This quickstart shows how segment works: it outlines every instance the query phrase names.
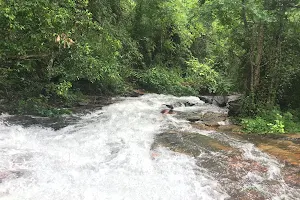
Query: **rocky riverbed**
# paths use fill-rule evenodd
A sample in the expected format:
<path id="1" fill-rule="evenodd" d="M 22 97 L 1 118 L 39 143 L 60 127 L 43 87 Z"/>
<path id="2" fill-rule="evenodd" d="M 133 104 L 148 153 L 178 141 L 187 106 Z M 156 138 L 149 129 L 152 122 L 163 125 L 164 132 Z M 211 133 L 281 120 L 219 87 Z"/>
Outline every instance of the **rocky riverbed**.
<path id="1" fill-rule="evenodd" d="M 216 112 L 212 112 L 205 110 L 194 112 L 178 112 L 176 118 L 184 119 L 188 121 L 191 126 L 196 129 L 207 132 L 207 135 L 201 135 L 194 132 L 185 132 L 173 130 L 158 135 L 153 146 L 160 145 L 167 147 L 172 150 L 178 152 L 193 156 L 197 158 L 207 150 L 213 151 L 219 156 L 226 157 L 226 161 L 217 158 L 217 164 L 214 158 L 208 159 L 203 162 L 199 159 L 202 166 L 204 165 L 210 170 L 214 169 L 222 175 L 229 179 L 233 179 L 237 180 L 246 174 L 244 173 L 251 171 L 262 173 L 266 173 L 268 170 L 261 162 L 257 162 L 250 159 L 246 159 L 241 156 L 242 152 L 233 146 L 228 144 L 228 140 L 222 139 L 225 137 L 229 137 L 234 140 L 250 142 L 261 151 L 278 160 L 282 166 L 282 172 L 285 183 L 292 187 L 300 188 L 300 134 L 273 134 L 265 135 L 247 134 L 242 132 L 240 127 L 231 123 L 226 111 L 222 110 Z M 243 193 L 232 190 L 232 195 L 235 195 L 239 199 L 265 199 L 265 197 L 250 189 L 250 192 Z M 231 177 L 227 177 L 222 172 L 226 171 Z M 238 176 L 231 176 L 235 174 Z"/>
<path id="2" fill-rule="evenodd" d="M 46 139 L 56 144 L 56 137 L 61 138 L 62 145 L 67 141 L 63 138 L 69 138 L 71 147 L 77 144 L 77 140 L 82 140 L 83 145 L 87 142 L 94 143 L 85 139 L 91 134 L 94 138 L 102 137 L 101 134 L 107 134 L 107 141 L 112 133 L 107 133 L 106 129 L 119 133 L 122 138 L 106 144 L 114 155 L 107 160 L 114 159 L 122 149 L 127 149 L 124 141 L 132 139 L 127 137 L 123 138 L 124 132 L 135 133 L 130 137 L 136 137 L 138 130 L 148 131 L 152 129 L 148 124 L 147 117 L 159 124 L 162 120 L 164 125 L 163 129 L 157 127 L 159 133 L 155 134 L 150 146 L 150 155 L 153 162 L 161 162 L 167 152 L 160 149 L 163 148 L 175 153 L 175 155 L 184 155 L 193 158 L 199 168 L 193 167 L 197 172 L 206 174 L 219 182 L 231 199 L 251 200 L 270 199 L 276 195 L 286 199 L 297 199 L 297 193 L 300 189 L 300 134 L 286 135 L 255 135 L 242 133 L 239 126 L 231 124 L 227 109 L 204 103 L 195 101 L 195 98 L 176 98 L 169 96 L 152 96 L 144 98 L 113 98 L 101 103 L 101 99 L 90 101 L 74 109 L 76 114 L 54 118 L 27 116 L 9 116 L 2 115 L 3 131 L 9 131 L 11 126 L 18 132 L 18 125 L 25 127 L 23 131 L 27 131 L 26 127 L 41 127 L 36 129 L 51 135 Z M 25 170 L 13 170 L 0 171 L 0 180 L 17 179 L 29 173 Z M 171 103 L 174 107 L 174 114 L 160 114 L 160 109 L 165 108 L 163 103 Z M 101 107 L 112 103 L 115 105 L 106 108 L 107 116 L 102 114 Z M 283 195 L 289 190 L 295 190 L 295 196 L 291 191 L 287 196 Z M 129 119 L 136 125 L 133 126 L 127 123 Z M 57 147 L 67 152 L 68 148 L 64 149 L 58 144 Z M 53 131 L 42 129 L 49 126 Z M 141 140 L 134 148 L 146 141 Z M 86 148 L 101 148 L 87 145 Z M 85 129 L 89 130 L 89 134 L 85 136 Z M 76 141 L 71 140 L 78 134 Z M 135 143 L 138 138 L 127 144 Z M 140 109 L 138 113 L 131 109 Z M 51 134 L 58 135 L 52 139 Z M 127 119 L 120 118 L 123 114 Z M 138 106 L 145 106 L 145 108 L 138 108 Z M 143 127 L 141 122 L 148 126 Z M 104 144 L 103 139 L 98 141 Z M 44 143 L 48 149 L 48 143 Z M 100 151 L 106 152 L 105 148 Z M 189 99 L 194 101 L 189 103 Z M 51 150 L 56 153 L 55 149 Z"/>

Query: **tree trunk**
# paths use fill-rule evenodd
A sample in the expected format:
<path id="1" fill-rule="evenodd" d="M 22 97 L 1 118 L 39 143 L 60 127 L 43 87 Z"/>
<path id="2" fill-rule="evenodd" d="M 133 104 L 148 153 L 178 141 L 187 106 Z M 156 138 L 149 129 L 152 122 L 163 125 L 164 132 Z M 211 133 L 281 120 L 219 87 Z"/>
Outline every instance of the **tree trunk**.
<path id="1" fill-rule="evenodd" d="M 258 85 L 259 87 L 260 79 L 261 63 L 263 54 L 264 40 L 264 25 L 261 23 L 259 27 L 259 31 L 257 41 L 257 49 L 255 61 L 254 65 L 253 78 L 253 87 L 254 91 L 257 90 Z"/>
<path id="2" fill-rule="evenodd" d="M 263 56 L 264 38 L 264 25 L 260 22 L 259 25 L 252 28 L 252 39 L 250 49 L 249 59 L 250 61 L 250 84 L 249 82 L 251 94 L 252 93 L 256 93 L 260 83 L 261 71 L 261 64 Z"/>

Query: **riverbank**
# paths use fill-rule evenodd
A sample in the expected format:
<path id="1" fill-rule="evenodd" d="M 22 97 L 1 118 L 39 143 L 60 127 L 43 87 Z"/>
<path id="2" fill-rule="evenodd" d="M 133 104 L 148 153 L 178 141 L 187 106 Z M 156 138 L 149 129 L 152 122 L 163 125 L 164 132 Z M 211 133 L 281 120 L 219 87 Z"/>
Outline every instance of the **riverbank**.
<path id="1" fill-rule="evenodd" d="M 191 146 L 171 147 L 170 148 L 180 152 L 186 153 L 190 155 L 195 155 L 195 150 L 197 153 L 197 145 L 201 146 L 205 145 L 217 151 L 225 151 L 235 155 L 236 159 L 231 159 L 233 166 L 239 165 L 238 168 L 248 171 L 255 170 L 263 170 L 263 168 L 257 164 L 246 161 L 241 161 L 241 157 L 239 153 L 237 153 L 235 148 L 226 145 L 217 138 L 220 133 L 234 138 L 238 140 L 244 140 L 253 143 L 255 147 L 279 161 L 284 167 L 282 172 L 284 175 L 285 182 L 291 186 L 300 186 L 300 134 L 252 134 L 243 132 L 241 126 L 231 124 L 230 120 L 227 115 L 227 113 L 203 113 L 199 115 L 199 113 L 192 113 L 194 114 L 184 117 L 189 121 L 191 126 L 196 129 L 209 132 L 210 137 L 193 135 L 191 137 L 190 133 L 179 133 L 188 136 L 181 136 L 181 138 L 194 138 L 193 144 L 195 145 L 191 150 Z M 245 164 L 236 164 L 236 162 L 241 162 Z M 185 143 L 191 143 L 190 141 Z M 179 139 L 175 141 L 180 141 Z"/>
<path id="2" fill-rule="evenodd" d="M 242 126 L 232 124 L 230 118 L 228 117 L 228 113 L 215 113 L 211 112 L 203 113 L 193 113 L 185 116 L 183 115 L 180 116 L 184 118 L 189 121 L 191 126 L 197 129 L 201 130 L 212 131 L 211 135 L 215 133 L 215 132 L 228 134 L 239 139 L 244 139 L 253 143 L 261 150 L 270 154 L 274 156 L 283 162 L 288 164 L 295 165 L 300 167 L 300 134 L 256 134 L 246 133 L 242 130 Z"/>

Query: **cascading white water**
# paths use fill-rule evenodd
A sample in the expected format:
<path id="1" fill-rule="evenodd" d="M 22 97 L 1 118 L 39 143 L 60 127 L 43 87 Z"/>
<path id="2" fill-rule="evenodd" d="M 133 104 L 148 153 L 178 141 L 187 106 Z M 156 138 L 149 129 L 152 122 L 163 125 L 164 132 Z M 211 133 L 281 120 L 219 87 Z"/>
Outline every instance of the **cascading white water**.
<path id="1" fill-rule="evenodd" d="M 164 130 L 170 122 L 167 117 L 159 113 L 164 103 L 169 103 L 178 99 L 161 95 L 147 95 L 140 98 L 130 98 L 103 108 L 103 109 L 82 117 L 81 121 L 74 125 L 71 125 L 57 131 L 47 128 L 34 126 L 26 128 L 20 126 L 0 124 L 0 172 L 4 177 L 0 186 L 0 195 L 1 199 L 30 200 L 60 200 L 125 199 L 139 200 L 146 199 L 223 199 L 227 196 L 217 181 L 207 175 L 195 170 L 197 166 L 193 158 L 173 152 L 163 148 L 156 149 L 155 154 L 160 156 L 153 156 L 150 148 L 155 135 Z M 194 101 L 201 102 L 195 98 L 187 98 Z M 15 171 L 21 174 L 17 179 Z"/>
<path id="2" fill-rule="evenodd" d="M 150 149 L 156 135 L 163 132 L 169 128 L 186 129 L 193 130 L 185 121 L 177 119 L 170 115 L 161 115 L 160 110 L 164 108 L 165 103 L 169 104 L 188 101 L 196 104 L 197 106 L 177 108 L 182 111 L 199 110 L 211 110 L 218 111 L 217 107 L 205 105 L 197 97 L 177 97 L 162 95 L 150 94 L 137 98 L 125 98 L 120 101 L 95 112 L 81 117 L 80 121 L 57 131 L 46 127 L 32 126 L 26 128 L 16 125 L 8 125 L 3 120 L 5 116 L 0 117 L 0 181 L 0 199 L 19 200 L 111 200 L 181 200 L 185 199 L 190 200 L 214 200 L 230 198 L 223 186 L 209 171 L 196 164 L 196 158 L 173 152 L 163 147 L 159 147 L 154 150 Z M 237 148 L 243 148 L 242 144 Z"/>

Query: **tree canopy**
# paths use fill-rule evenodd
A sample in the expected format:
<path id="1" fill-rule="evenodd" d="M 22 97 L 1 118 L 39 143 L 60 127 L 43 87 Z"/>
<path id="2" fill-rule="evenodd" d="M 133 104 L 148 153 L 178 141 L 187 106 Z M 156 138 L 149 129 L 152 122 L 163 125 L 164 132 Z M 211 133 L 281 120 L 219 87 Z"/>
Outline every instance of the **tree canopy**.
<path id="1" fill-rule="evenodd" d="M 37 1 L 28 0 L 0 0 L 0 96 L 19 105 L 30 101 L 39 102 L 67 102 L 76 98 L 80 94 L 123 94 L 133 88 L 143 88 L 149 91 L 179 95 L 196 95 L 200 93 L 223 94 L 234 92 L 244 93 L 247 101 L 245 109 L 247 114 L 254 114 L 261 107 L 279 105 L 283 108 L 300 108 L 299 94 L 300 62 L 300 19 L 299 2 L 295 0 L 142 0 L 44 0 Z"/>

